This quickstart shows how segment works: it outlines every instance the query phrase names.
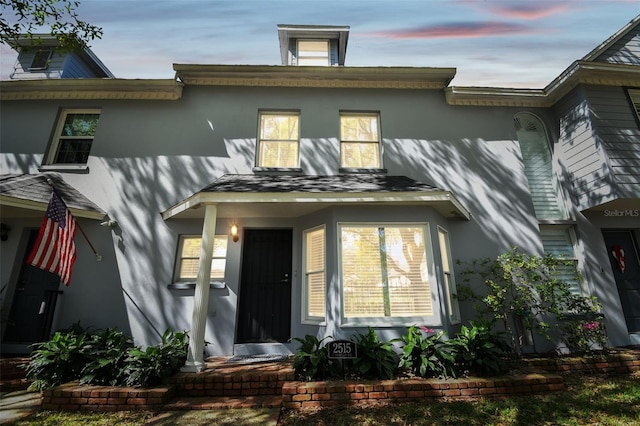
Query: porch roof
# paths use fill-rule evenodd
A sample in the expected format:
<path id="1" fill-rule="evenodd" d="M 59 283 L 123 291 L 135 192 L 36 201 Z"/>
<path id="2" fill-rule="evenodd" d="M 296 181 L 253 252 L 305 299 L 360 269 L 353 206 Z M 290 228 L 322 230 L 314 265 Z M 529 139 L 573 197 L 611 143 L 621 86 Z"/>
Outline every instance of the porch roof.
<path id="1" fill-rule="evenodd" d="M 228 175 L 222 176 L 199 191 L 164 211 L 162 215 L 165 220 L 172 218 L 202 218 L 205 212 L 199 207 L 209 203 L 218 205 L 219 217 L 295 217 L 313 212 L 331 205 L 429 205 L 445 217 L 469 219 L 471 214 L 457 199 L 452 192 L 419 182 L 405 176 L 391 176 L 378 174 L 302 175 Z"/>
<path id="2" fill-rule="evenodd" d="M 59 174 L 51 172 L 34 174 L 8 174 L 0 175 L 0 203 L 3 217 L 31 217 L 42 216 L 41 212 L 46 212 L 52 190 L 52 186 L 47 181 L 51 181 L 69 209 L 74 216 L 99 220 L 105 217 L 106 213 L 72 186 L 65 182 Z"/>

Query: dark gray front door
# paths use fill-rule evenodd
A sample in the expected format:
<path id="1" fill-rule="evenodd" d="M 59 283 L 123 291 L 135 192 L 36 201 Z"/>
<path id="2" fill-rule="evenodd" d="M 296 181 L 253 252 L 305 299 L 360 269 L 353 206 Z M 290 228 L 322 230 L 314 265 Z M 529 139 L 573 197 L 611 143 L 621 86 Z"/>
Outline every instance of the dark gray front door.
<path id="1" fill-rule="evenodd" d="M 292 229 L 248 229 L 244 231 L 237 336 L 237 343 L 285 342 L 290 338 L 291 292 L 292 244 Z"/>
<path id="2" fill-rule="evenodd" d="M 606 244 L 611 265 L 615 279 L 627 326 L 629 333 L 633 333 L 640 332 L 640 261 L 638 255 L 638 246 L 631 230 L 610 230 L 608 231 L 603 231 L 604 240 Z"/>
<path id="3" fill-rule="evenodd" d="M 11 306 L 10 313 L 7 321 L 3 339 L 3 343 L 33 343 L 48 340 L 50 332 L 60 280 L 59 276 L 27 264 L 26 259 L 34 244 L 38 234 L 38 229 L 30 233 L 28 248 L 22 263 L 21 270 Z"/>

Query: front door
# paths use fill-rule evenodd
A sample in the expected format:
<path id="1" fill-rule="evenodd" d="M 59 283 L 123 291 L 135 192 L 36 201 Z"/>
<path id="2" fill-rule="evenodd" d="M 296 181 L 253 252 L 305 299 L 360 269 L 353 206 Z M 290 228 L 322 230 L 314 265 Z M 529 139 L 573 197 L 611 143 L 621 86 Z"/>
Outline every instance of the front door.
<path id="1" fill-rule="evenodd" d="M 292 247 L 292 229 L 248 229 L 244 231 L 237 338 L 237 343 L 285 342 L 290 338 L 291 291 Z"/>
<path id="2" fill-rule="evenodd" d="M 631 230 L 611 230 L 603 232 L 604 239 L 613 271 L 627 326 L 629 333 L 636 333 L 640 332 L 640 261 L 638 255 L 638 247 Z"/>
<path id="3" fill-rule="evenodd" d="M 51 328 L 60 279 L 58 275 L 42 270 L 26 263 L 26 259 L 36 241 L 38 230 L 33 230 L 30 234 L 28 249 L 23 260 L 19 277 L 6 326 L 2 343 L 33 343 L 48 340 Z"/>

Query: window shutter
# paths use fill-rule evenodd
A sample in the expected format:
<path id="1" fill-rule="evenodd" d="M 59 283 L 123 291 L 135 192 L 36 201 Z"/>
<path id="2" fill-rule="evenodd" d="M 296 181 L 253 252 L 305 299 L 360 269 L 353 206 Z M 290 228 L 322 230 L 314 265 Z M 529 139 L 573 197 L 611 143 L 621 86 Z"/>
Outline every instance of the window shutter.
<path id="1" fill-rule="evenodd" d="M 564 219 L 566 215 L 559 201 L 559 195 L 555 176 L 552 164 L 552 158 L 545 130 L 541 122 L 535 117 L 529 114 L 518 114 L 514 120 L 521 149 L 525 171 L 536 215 L 540 219 Z"/>
<path id="2" fill-rule="evenodd" d="M 556 277 L 561 280 L 569 284 L 571 293 L 578 295 L 582 294 L 579 275 L 577 267 L 577 260 L 575 256 L 572 238 L 568 228 L 547 227 L 543 227 L 540 232 L 545 253 L 549 253 L 569 262 L 567 265 L 559 265 L 556 271 Z"/>

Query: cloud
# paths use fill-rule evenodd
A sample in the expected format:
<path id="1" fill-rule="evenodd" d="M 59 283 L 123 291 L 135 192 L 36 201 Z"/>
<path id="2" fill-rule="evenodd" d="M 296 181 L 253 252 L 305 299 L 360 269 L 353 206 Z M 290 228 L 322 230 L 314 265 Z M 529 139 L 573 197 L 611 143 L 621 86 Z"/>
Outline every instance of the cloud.
<path id="1" fill-rule="evenodd" d="M 526 34 L 532 34 L 539 31 L 534 28 L 520 24 L 497 22 L 460 22 L 409 28 L 395 31 L 377 32 L 368 34 L 369 36 L 390 38 L 395 39 L 422 39 L 445 38 L 474 38 Z"/>
<path id="2" fill-rule="evenodd" d="M 521 3 L 506 5 L 494 5 L 489 7 L 490 11 L 498 15 L 509 18 L 525 20 L 535 20 L 551 16 L 562 14 L 569 9 L 568 4 L 538 3 L 529 3 L 525 4 Z"/>

